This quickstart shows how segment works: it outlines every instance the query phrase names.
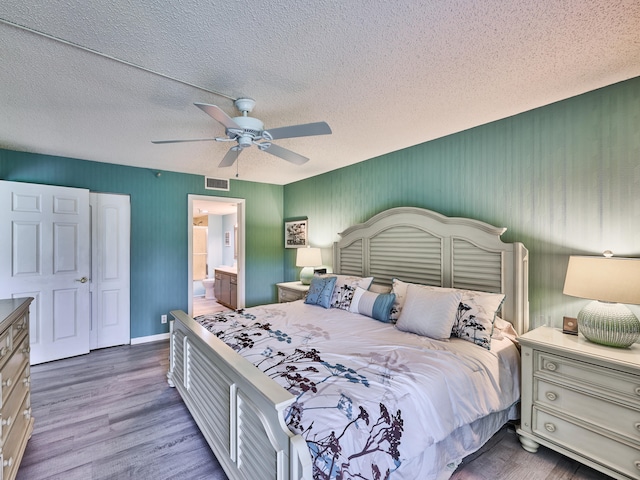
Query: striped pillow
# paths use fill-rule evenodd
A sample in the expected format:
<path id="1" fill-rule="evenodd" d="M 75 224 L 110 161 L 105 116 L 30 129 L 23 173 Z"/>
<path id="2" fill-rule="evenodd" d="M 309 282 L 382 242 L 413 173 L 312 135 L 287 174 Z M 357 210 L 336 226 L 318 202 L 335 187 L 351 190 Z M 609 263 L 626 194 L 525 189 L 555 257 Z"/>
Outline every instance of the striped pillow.
<path id="1" fill-rule="evenodd" d="M 385 323 L 390 323 L 390 311 L 395 299 L 395 295 L 391 293 L 384 294 L 368 291 L 360 287 L 356 287 L 350 306 L 349 311 L 365 315 Z"/>

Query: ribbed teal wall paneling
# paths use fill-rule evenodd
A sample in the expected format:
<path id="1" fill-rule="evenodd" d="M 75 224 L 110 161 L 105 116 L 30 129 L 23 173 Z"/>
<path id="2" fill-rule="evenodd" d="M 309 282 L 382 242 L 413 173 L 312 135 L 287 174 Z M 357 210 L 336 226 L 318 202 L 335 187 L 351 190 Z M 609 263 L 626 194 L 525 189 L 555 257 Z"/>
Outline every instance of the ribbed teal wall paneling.
<path id="1" fill-rule="evenodd" d="M 58 157 L 18 152 L 0 149 L 0 179 L 5 180 L 88 188 L 92 191 L 129 194 L 131 198 L 131 334 L 133 338 L 168 332 L 168 326 L 160 323 L 160 315 L 174 309 L 187 309 L 188 235 L 189 222 L 187 216 L 189 194 L 233 197 L 246 199 L 246 306 L 276 302 L 275 283 L 283 280 L 283 186 L 232 180 L 230 192 L 205 190 L 203 176 L 164 172 L 158 178 L 153 170 Z"/>
<path id="2" fill-rule="evenodd" d="M 640 256 L 640 78 L 636 78 L 498 121 L 376 158 L 284 187 L 284 217 L 308 216 L 311 243 L 324 248 L 324 260 L 331 260 L 330 247 L 340 231 L 392 206 L 408 205 L 428 208 L 450 216 L 462 216 L 476 218 L 494 225 L 509 227 L 502 240 L 523 242 L 530 252 L 530 310 L 532 327 L 548 324 L 560 327 L 563 315 L 575 316 L 586 301 L 562 295 L 568 257 L 572 254 L 598 255 L 608 248 L 619 256 Z M 285 257 L 285 277 L 290 280 L 298 276 L 291 255 Z"/>

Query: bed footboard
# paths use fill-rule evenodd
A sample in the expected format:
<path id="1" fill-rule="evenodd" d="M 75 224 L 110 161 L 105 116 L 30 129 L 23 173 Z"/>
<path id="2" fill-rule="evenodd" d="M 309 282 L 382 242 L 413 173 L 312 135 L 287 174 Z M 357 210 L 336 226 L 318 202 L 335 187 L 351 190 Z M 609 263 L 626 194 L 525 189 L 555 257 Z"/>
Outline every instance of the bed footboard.
<path id="1" fill-rule="evenodd" d="M 285 480 L 311 479 L 311 457 L 303 437 L 291 433 L 284 422 L 283 412 L 295 400 L 292 395 L 182 311 L 171 311 L 174 320 L 171 322 L 169 384 L 176 387 L 195 421 L 230 480 L 264 479 Z"/>

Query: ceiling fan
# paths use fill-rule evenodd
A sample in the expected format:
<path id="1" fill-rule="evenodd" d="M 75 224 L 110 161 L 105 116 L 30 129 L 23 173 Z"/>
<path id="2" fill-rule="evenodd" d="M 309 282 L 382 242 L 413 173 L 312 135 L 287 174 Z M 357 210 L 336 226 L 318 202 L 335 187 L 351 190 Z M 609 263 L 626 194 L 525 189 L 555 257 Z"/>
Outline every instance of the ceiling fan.
<path id="1" fill-rule="evenodd" d="M 196 103 L 194 104 L 225 127 L 226 137 L 205 138 L 201 139 L 151 141 L 157 144 L 204 141 L 237 142 L 226 154 L 220 163 L 218 167 L 227 167 L 233 165 L 244 148 L 254 145 L 263 151 L 279 157 L 294 164 L 301 165 L 308 161 L 308 158 L 272 143 L 272 140 L 308 136 L 331 134 L 332 132 L 327 122 L 318 122 L 288 126 L 265 130 L 263 122 L 256 118 L 247 115 L 253 110 L 256 102 L 249 98 L 240 98 L 234 101 L 236 107 L 243 115 L 231 118 L 219 106 L 208 104 Z"/>

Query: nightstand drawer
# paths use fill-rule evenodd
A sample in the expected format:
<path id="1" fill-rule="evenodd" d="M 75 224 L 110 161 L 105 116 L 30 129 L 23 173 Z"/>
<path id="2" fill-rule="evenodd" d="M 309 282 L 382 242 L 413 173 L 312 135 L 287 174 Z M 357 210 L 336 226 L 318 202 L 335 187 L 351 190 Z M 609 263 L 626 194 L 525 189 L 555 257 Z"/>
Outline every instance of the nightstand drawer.
<path id="1" fill-rule="evenodd" d="M 640 406 L 637 402 L 633 405 L 625 406 L 610 402 L 606 399 L 596 397 L 541 380 L 535 380 L 534 403 L 579 419 L 586 423 L 595 425 L 604 430 L 609 430 L 628 437 L 632 441 L 637 442 L 640 448 Z"/>
<path id="2" fill-rule="evenodd" d="M 534 376 L 546 378 L 561 384 L 579 385 L 583 389 L 590 390 L 597 394 L 611 398 L 618 398 L 626 403 L 631 402 L 640 402 L 640 376 L 604 367 L 570 359 L 541 351 L 535 351 L 534 368 Z"/>
<path id="3" fill-rule="evenodd" d="M 569 450 L 576 451 L 574 447 L 579 446 L 578 453 L 600 464 L 610 466 L 614 465 L 617 471 L 632 478 L 638 478 L 640 474 L 640 449 L 633 447 L 625 442 L 619 441 L 601 432 L 596 432 L 567 420 L 538 409 L 534 407 L 533 414 L 533 429 L 534 433 L 555 443 Z"/>
<path id="4" fill-rule="evenodd" d="M 294 291 L 284 289 L 280 287 L 279 292 L 279 302 L 283 303 L 288 302 L 299 300 L 305 298 L 306 292 Z"/>
<path id="5" fill-rule="evenodd" d="M 278 291 L 278 302 L 283 303 L 290 302 L 303 299 L 305 298 L 309 289 L 309 285 L 305 285 L 300 282 L 284 282 L 276 284 Z"/>

